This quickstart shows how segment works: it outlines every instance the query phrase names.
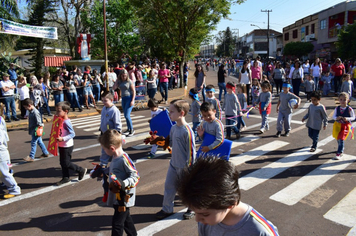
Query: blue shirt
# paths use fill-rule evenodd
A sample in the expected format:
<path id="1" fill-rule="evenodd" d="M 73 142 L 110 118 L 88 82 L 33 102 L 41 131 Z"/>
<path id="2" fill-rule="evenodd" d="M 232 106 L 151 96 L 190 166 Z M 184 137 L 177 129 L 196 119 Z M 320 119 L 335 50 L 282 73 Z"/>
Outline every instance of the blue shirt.
<path id="1" fill-rule="evenodd" d="M 15 70 L 13 69 L 9 69 L 8 72 L 9 76 L 10 74 L 9 78 L 11 81 L 15 81 L 17 78 L 17 74 Z"/>

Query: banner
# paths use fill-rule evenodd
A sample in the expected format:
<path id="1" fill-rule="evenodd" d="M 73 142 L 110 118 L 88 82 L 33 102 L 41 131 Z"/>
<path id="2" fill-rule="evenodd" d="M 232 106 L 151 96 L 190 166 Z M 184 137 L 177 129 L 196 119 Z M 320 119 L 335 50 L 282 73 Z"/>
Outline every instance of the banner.
<path id="1" fill-rule="evenodd" d="M 58 154 L 58 144 L 57 139 L 59 136 L 59 132 L 63 124 L 63 119 L 57 116 L 54 116 L 53 121 L 52 127 L 51 129 L 50 140 L 48 144 L 48 151 L 55 156 L 59 155 Z"/>
<path id="2" fill-rule="evenodd" d="M 0 18 L 0 33 L 10 34 L 17 35 L 32 37 L 42 38 L 53 39 L 58 39 L 57 31 L 57 27 L 36 26 L 28 25 L 15 22 Z"/>

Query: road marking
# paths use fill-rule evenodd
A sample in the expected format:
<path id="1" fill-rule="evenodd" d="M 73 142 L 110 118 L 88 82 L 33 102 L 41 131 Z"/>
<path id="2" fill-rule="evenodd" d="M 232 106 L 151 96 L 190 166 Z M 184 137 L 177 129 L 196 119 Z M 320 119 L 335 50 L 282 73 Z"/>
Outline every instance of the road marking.
<path id="1" fill-rule="evenodd" d="M 350 227 L 355 227 L 356 223 L 356 206 L 355 202 L 356 196 L 356 188 L 355 188 L 348 194 L 336 205 L 325 214 L 324 213 L 324 218 L 345 226 Z M 353 230 L 354 232 L 349 231 L 355 235 L 356 230 Z"/>
<path id="2" fill-rule="evenodd" d="M 89 127 L 95 125 L 100 125 L 101 121 L 99 120 L 95 122 L 90 122 L 90 124 L 87 123 L 90 121 L 85 122 L 77 123 L 73 125 L 74 127 L 78 128 L 82 128 Z M 131 117 L 132 121 L 133 120 L 141 118 L 143 118 L 146 116 L 134 116 L 136 117 Z M 125 121 L 125 119 L 123 118 L 121 118 L 121 121 Z M 85 124 L 86 125 L 81 125 L 81 124 Z M 80 125 L 82 126 L 77 126 Z"/>
<path id="3" fill-rule="evenodd" d="M 321 165 L 317 168 L 288 186 L 280 191 L 271 196 L 270 199 L 283 203 L 290 206 L 295 204 L 299 202 L 303 198 L 311 193 L 316 189 L 325 183 L 332 178 L 341 171 L 346 168 L 356 160 L 355 156 L 348 155 L 344 155 L 341 161 L 330 160 L 325 163 Z"/>
<path id="4" fill-rule="evenodd" d="M 149 124 L 150 123 L 146 122 L 141 123 L 143 121 L 147 119 L 141 119 L 139 120 L 134 120 L 132 121 L 134 125 L 134 128 L 145 126 L 149 126 Z M 82 129 L 87 132 L 92 131 L 96 131 L 98 130 L 100 126 L 100 124 L 99 122 L 99 126 L 97 126 L 92 128 Z M 124 126 L 122 128 L 123 130 L 127 128 L 128 127 Z M 140 123 L 140 124 L 134 124 L 136 123 Z"/>
<path id="5" fill-rule="evenodd" d="M 354 227 L 353 226 L 351 230 L 350 230 L 346 236 L 356 236 L 356 224 Z"/>
<path id="6" fill-rule="evenodd" d="M 71 119 L 71 122 L 76 123 L 74 122 L 85 120 L 97 119 L 98 117 L 100 120 L 101 115 L 96 115 L 92 116 L 89 116 L 78 118 Z"/>
<path id="7" fill-rule="evenodd" d="M 252 160 L 267 153 L 273 151 L 289 144 L 288 142 L 278 141 L 273 141 L 273 142 L 266 144 L 242 154 L 231 157 L 229 161 L 235 165 L 239 165 L 251 160 Z"/>
<path id="8" fill-rule="evenodd" d="M 291 123 L 300 124 L 305 124 L 301 121 L 295 120 L 291 120 Z M 277 121 L 277 118 L 273 117 L 268 117 L 268 121 L 270 122 L 273 121 Z M 257 115 L 249 115 L 249 117 L 256 118 L 261 118 L 261 116 Z"/>
<path id="9" fill-rule="evenodd" d="M 154 234 L 172 226 L 173 225 L 178 223 L 183 220 L 183 215 L 187 210 L 189 208 L 186 208 L 162 220 L 156 222 L 142 229 L 137 232 L 139 236 L 150 236 L 154 235 Z"/>

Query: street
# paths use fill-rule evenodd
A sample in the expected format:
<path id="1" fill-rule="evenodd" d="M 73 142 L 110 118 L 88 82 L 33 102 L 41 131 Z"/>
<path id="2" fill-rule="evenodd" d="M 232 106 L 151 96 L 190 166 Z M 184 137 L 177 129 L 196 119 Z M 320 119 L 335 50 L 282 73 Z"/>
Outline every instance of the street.
<path id="1" fill-rule="evenodd" d="M 345 143 L 344 159 L 337 161 L 333 160 L 337 147 L 337 142 L 332 136 L 332 123 L 331 118 L 336 105 L 335 97 L 322 98 L 321 102 L 325 107 L 330 120 L 326 130 L 320 132 L 318 148 L 315 153 L 309 152 L 312 141 L 308 136 L 306 126 L 301 121 L 310 103 L 306 103 L 306 99 L 303 95 L 300 108 L 294 110 L 290 137 L 275 138 L 277 114 L 275 110 L 279 97 L 274 97 L 272 104 L 272 112 L 270 116 L 270 130 L 261 135 L 259 131 L 261 120 L 258 110 L 252 110 L 248 118 L 244 118 L 248 128 L 242 132 L 240 140 L 234 140 L 230 161 L 239 167 L 241 174 L 239 182 L 241 190 L 241 200 L 253 207 L 277 226 L 280 235 L 293 235 L 297 236 L 314 235 L 332 236 L 337 235 L 356 235 L 356 163 L 355 141 L 349 138 Z M 81 182 L 77 182 L 77 175 L 73 175 L 70 183 L 58 187 L 53 185 L 61 179 L 61 170 L 58 157 L 38 159 L 32 163 L 24 163 L 21 159 L 29 154 L 31 137 L 25 128 L 8 129 L 10 138 L 9 147 L 15 178 L 22 190 L 22 195 L 6 200 L 0 200 L 0 235 L 98 235 L 111 235 L 111 220 L 114 210 L 101 201 L 103 190 L 100 182 L 89 178 L 88 173 Z M 169 164 L 170 154 L 160 148 L 155 158 L 146 159 L 151 146 L 143 144 L 143 139 L 148 136 L 149 129 L 147 121 L 150 117 L 150 110 L 141 110 L 132 112 L 132 120 L 136 134 L 126 139 L 126 143 L 123 147 L 135 163 L 141 178 L 137 188 L 136 205 L 130 211 L 139 235 L 185 235 L 198 235 L 196 220 L 181 220 L 185 210 L 177 195 L 174 209 L 177 213 L 164 220 L 157 221 L 154 214 L 161 209 L 166 174 Z M 76 134 L 72 161 L 91 170 L 93 162 L 98 162 L 101 149 L 97 140 L 100 118 L 100 114 L 92 116 L 72 119 L 73 126 Z M 207 83 L 217 84 L 216 72 L 209 70 Z M 44 143 L 48 145 L 51 123 L 45 123 Z M 126 123 L 122 114 L 123 130 L 126 130 Z M 228 80 L 238 82 L 231 75 Z M 191 122 L 191 115 L 187 115 L 187 122 Z M 36 156 L 42 155 L 38 147 Z M 1 193 L 5 193 L 6 189 L 2 187 Z"/>

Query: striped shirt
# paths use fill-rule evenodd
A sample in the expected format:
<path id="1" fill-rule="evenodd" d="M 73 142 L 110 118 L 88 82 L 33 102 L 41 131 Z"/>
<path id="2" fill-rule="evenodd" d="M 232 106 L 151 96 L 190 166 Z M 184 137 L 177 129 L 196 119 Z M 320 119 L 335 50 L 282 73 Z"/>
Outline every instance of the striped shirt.
<path id="1" fill-rule="evenodd" d="M 224 127 L 221 121 L 222 120 L 216 119 L 211 122 L 207 122 L 205 121 L 203 122 L 202 127 L 203 127 L 205 132 L 212 135 L 216 137 L 215 141 L 211 144 L 208 146 L 210 150 L 218 148 L 223 142 L 224 140 Z"/>

